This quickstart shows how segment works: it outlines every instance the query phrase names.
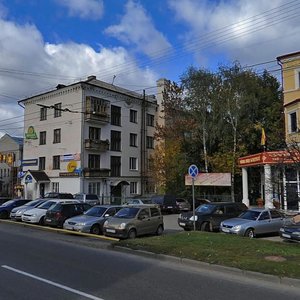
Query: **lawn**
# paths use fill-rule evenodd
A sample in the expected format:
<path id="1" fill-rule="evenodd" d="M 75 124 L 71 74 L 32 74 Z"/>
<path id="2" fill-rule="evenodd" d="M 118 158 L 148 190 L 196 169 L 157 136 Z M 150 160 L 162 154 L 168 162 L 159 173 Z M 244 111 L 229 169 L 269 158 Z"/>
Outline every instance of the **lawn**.
<path id="1" fill-rule="evenodd" d="M 122 240 L 114 244 L 120 246 L 173 256 L 192 259 L 209 263 L 238 268 L 244 270 L 248 270 L 285 277 L 296 278 L 300 279 L 300 244 L 280 242 L 276 242 L 259 239 L 252 239 L 235 236 L 216 233 L 198 232 L 181 232 L 179 233 L 153 237 L 139 238 L 132 240 Z"/>

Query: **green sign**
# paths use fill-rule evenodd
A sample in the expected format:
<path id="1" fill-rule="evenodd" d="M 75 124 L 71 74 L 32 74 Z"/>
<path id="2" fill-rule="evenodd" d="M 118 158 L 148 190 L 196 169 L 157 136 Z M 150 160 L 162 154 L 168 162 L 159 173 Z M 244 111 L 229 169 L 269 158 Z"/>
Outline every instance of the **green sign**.
<path id="1" fill-rule="evenodd" d="M 29 126 L 27 132 L 26 134 L 25 132 L 25 138 L 28 139 L 37 139 L 37 135 L 35 131 L 33 126 Z"/>

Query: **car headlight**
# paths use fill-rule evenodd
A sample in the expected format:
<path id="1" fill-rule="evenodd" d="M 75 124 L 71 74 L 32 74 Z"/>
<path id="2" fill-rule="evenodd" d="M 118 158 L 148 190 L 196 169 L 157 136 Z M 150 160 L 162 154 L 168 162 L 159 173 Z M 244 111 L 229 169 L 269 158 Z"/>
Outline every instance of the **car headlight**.
<path id="1" fill-rule="evenodd" d="M 300 236 L 300 231 L 295 231 L 294 234 Z"/>
<path id="2" fill-rule="evenodd" d="M 105 221 L 103 226 L 106 227 L 108 224 L 108 220 Z"/>
<path id="3" fill-rule="evenodd" d="M 82 223 L 76 223 L 76 225 L 81 226 L 85 226 L 85 223 L 81 222 Z"/>
<path id="4" fill-rule="evenodd" d="M 180 213 L 178 218 L 182 219 L 180 218 L 182 218 L 182 213 L 181 215 Z"/>
<path id="5" fill-rule="evenodd" d="M 285 232 L 284 228 L 280 228 L 280 232 Z"/>
<path id="6" fill-rule="evenodd" d="M 194 216 L 192 216 L 188 219 L 191 221 L 194 221 Z M 198 216 L 196 214 L 195 216 L 195 221 L 199 220 L 198 219 Z"/>
<path id="7" fill-rule="evenodd" d="M 26 209 L 19 209 L 21 210 L 17 210 L 16 213 L 19 214 L 23 213 L 25 210 Z"/>
<path id="8" fill-rule="evenodd" d="M 239 231 L 241 229 L 241 225 L 237 225 L 237 226 L 232 227 L 232 230 L 235 231 Z"/>
<path id="9" fill-rule="evenodd" d="M 119 229 L 122 229 L 120 230 L 125 229 L 126 225 L 126 223 L 122 223 L 119 225 Z"/>
<path id="10" fill-rule="evenodd" d="M 38 215 L 36 214 L 32 214 L 31 217 L 36 217 Z"/>

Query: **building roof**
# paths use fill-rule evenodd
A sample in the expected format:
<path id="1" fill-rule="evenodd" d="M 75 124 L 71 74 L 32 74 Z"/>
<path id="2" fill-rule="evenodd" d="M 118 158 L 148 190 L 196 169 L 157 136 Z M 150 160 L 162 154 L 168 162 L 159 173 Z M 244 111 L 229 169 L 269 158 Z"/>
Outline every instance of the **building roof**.
<path id="1" fill-rule="evenodd" d="M 23 145 L 24 139 L 21 137 L 17 137 L 11 136 L 11 137 L 14 141 L 20 145 Z"/>
<path id="2" fill-rule="evenodd" d="M 36 170 L 28 170 L 33 177 L 37 182 L 49 182 L 50 180 L 48 176 L 44 171 Z"/>
<path id="3" fill-rule="evenodd" d="M 280 60 L 285 59 L 291 57 L 300 55 L 300 51 L 296 51 L 298 52 L 295 52 L 287 54 L 280 56 L 279 55 L 276 59 L 279 61 L 282 61 Z"/>

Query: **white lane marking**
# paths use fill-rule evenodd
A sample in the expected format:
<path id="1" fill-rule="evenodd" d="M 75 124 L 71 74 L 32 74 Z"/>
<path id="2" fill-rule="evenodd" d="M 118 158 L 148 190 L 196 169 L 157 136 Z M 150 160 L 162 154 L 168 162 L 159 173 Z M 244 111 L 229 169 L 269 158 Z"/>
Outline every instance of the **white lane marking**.
<path id="1" fill-rule="evenodd" d="M 99 298 L 94 296 L 80 291 L 60 284 L 37 276 L 31 274 L 14 268 L 10 267 L 6 265 L 2 265 L 1 267 L 7 269 L 25 276 L 31 277 L 32 278 L 43 282 L 57 287 L 71 292 L 85 297 L 90 299 L 97 300 L 104 300 L 103 298 Z"/>

